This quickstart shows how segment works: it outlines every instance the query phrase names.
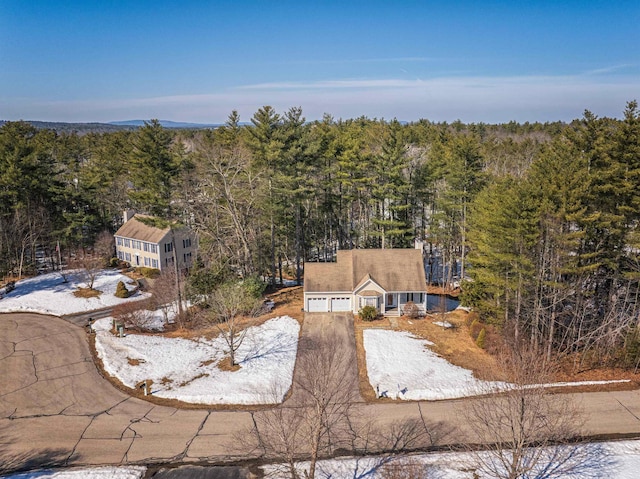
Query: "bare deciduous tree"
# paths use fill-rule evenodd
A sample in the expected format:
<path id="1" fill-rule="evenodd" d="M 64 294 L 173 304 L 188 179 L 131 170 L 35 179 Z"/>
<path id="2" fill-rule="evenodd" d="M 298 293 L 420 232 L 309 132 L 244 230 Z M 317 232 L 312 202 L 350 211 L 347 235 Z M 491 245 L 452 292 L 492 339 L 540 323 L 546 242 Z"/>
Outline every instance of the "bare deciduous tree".
<path id="1" fill-rule="evenodd" d="M 535 478 L 590 478 L 601 477 L 603 469 L 609 465 L 604 449 L 596 444 L 575 442 L 583 435 L 583 421 L 580 410 L 567 395 L 551 394 L 545 385 L 552 381 L 554 369 L 553 365 L 545 361 L 544 355 L 525 348 L 504 354 L 499 362 L 504 368 L 504 376 L 509 383 L 477 391 L 492 396 L 464 403 L 461 412 L 472 434 L 472 440 L 480 444 L 482 449 L 470 448 L 471 466 L 487 477 L 504 479 Z"/>
<path id="2" fill-rule="evenodd" d="M 253 317 L 261 307 L 261 299 L 253 296 L 252 291 L 248 289 L 243 281 L 225 283 L 218 287 L 210 296 L 210 311 L 215 325 L 227 345 L 231 366 L 236 366 L 236 353 L 244 340 L 248 329 L 248 323 L 242 321 L 240 316 Z"/>
<path id="3" fill-rule="evenodd" d="M 104 266 L 104 262 L 103 258 L 90 254 L 78 252 L 78 255 L 71 261 L 69 263 L 72 268 L 78 269 L 80 274 L 88 289 L 93 290 L 95 281 L 98 275 Z"/>
<path id="4" fill-rule="evenodd" d="M 146 309 L 147 303 L 143 301 L 143 302 L 138 301 L 136 302 L 127 302 L 119 304 L 113 310 L 113 317 L 124 325 L 128 329 L 136 331 L 148 331 L 152 329 L 153 317 L 151 311 Z"/>
<path id="5" fill-rule="evenodd" d="M 163 271 L 153 282 L 151 289 L 153 299 L 154 307 L 162 311 L 164 318 L 165 324 L 169 323 L 169 316 L 176 306 L 176 302 L 180 300 L 183 296 L 178 294 L 178 288 L 184 285 L 184 281 L 176 281 L 176 273 L 173 269 L 168 271 Z M 184 327 L 184 317 L 177 313 L 173 319 L 177 322 L 179 327 Z"/>
<path id="6" fill-rule="evenodd" d="M 110 260 L 115 254 L 115 245 L 114 236 L 107 231 L 103 231 L 98 234 L 93 246 L 93 251 L 94 255 L 102 259 L 104 266 L 108 265 Z"/>

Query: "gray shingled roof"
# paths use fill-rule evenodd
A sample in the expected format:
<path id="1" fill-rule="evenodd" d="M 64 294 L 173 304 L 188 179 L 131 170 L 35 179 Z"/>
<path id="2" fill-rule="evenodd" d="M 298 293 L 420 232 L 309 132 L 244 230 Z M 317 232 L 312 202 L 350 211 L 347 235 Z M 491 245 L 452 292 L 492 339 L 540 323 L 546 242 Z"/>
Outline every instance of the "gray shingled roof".
<path id="1" fill-rule="evenodd" d="M 305 263 L 304 292 L 325 292 L 352 291 L 366 279 L 367 275 L 387 291 L 426 291 L 427 289 L 423 258 L 421 251 L 416 249 L 358 249 L 354 250 L 342 250 L 338 251 L 336 263 Z"/>
<path id="2" fill-rule="evenodd" d="M 134 239 L 151 243 L 159 243 L 167 234 L 171 229 L 168 227 L 163 229 L 147 225 L 137 219 L 138 218 L 151 218 L 147 216 L 136 214 L 119 228 L 115 235 L 121 237 Z"/>

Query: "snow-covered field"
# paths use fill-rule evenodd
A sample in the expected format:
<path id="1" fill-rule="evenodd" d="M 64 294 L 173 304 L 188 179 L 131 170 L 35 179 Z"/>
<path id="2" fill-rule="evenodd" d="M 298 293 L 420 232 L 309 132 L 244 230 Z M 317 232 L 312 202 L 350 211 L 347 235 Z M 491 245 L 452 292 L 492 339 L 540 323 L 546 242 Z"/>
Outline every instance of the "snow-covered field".
<path id="1" fill-rule="evenodd" d="M 593 462 L 602 466 L 599 471 L 595 467 L 577 474 L 553 475 L 555 479 L 569 479 L 605 477 L 609 479 L 637 479 L 640 475 L 640 441 L 636 440 L 586 444 L 587 448 L 593 447 L 593 453 L 601 456 Z M 391 461 L 390 465 L 412 464 L 415 472 L 421 471 L 421 475 L 411 475 L 411 465 L 405 469 L 399 469 L 394 477 L 423 477 L 437 479 L 492 479 L 492 477 L 474 471 L 471 465 L 473 461 L 467 453 L 436 453 L 411 455 Z M 381 479 L 385 477 L 381 463 L 381 457 L 367 457 L 365 458 L 349 458 L 319 461 L 316 471 L 316 478 L 349 479 L 356 478 Z M 287 478 L 286 474 L 279 475 L 277 471 L 282 470 L 281 466 L 272 465 L 263 467 L 269 478 Z M 300 463 L 301 470 L 308 467 L 308 463 Z M 546 475 L 533 475 L 530 477 L 550 477 Z"/>
<path id="2" fill-rule="evenodd" d="M 11 475 L 6 477 L 13 479 L 139 479 L 143 477 L 146 471 L 146 467 L 142 466 L 104 466 L 106 467 L 83 468 L 60 470 L 56 471 L 52 470 L 46 470 L 23 473 Z"/>
<path id="3" fill-rule="evenodd" d="M 34 277 L 17 282 L 15 290 L 0 299 L 0 312 L 31 312 L 55 315 L 64 315 L 84 312 L 114 306 L 123 302 L 140 300 L 148 296 L 144 294 L 138 293 L 127 299 L 118 298 L 114 295 L 118 281 L 123 281 L 129 290 L 133 289 L 132 285 L 126 284 L 131 279 L 114 270 L 104 270 L 99 273 L 93 284 L 95 289 L 103 292 L 96 298 L 81 298 L 74 296 L 73 292 L 80 287 L 87 287 L 83 274 L 79 271 L 72 271 L 67 274 L 67 283 L 63 282 L 62 276 L 58 273 L 51 273 Z"/>
<path id="4" fill-rule="evenodd" d="M 433 345 L 430 341 L 415 337 L 409 332 L 372 329 L 365 329 L 363 335 L 368 377 L 371 385 L 381 396 L 407 400 L 428 400 L 449 399 L 475 395 L 482 392 L 509 387 L 506 383 L 477 380 L 471 371 L 452 364 L 427 347 Z M 620 381 L 582 381 L 584 382 L 544 384 L 545 387 L 559 387 L 589 385 L 611 383 Z"/>
<path id="5" fill-rule="evenodd" d="M 211 340 L 201 338 L 196 340 L 148 335 L 129 334 L 122 338 L 117 337 L 108 331 L 111 325 L 111 318 L 106 318 L 96 322 L 96 349 L 106 371 L 127 386 L 134 388 L 138 382 L 149 379 L 153 381 L 152 394 L 160 397 L 177 399 L 185 402 L 203 404 L 263 404 L 281 401 L 291 385 L 300 327 L 297 321 L 287 316 L 282 316 L 268 321 L 259 326 L 251 327 L 236 355 L 241 368 L 234 372 L 221 370 L 216 366 L 226 355 L 226 344 L 221 337 Z"/>

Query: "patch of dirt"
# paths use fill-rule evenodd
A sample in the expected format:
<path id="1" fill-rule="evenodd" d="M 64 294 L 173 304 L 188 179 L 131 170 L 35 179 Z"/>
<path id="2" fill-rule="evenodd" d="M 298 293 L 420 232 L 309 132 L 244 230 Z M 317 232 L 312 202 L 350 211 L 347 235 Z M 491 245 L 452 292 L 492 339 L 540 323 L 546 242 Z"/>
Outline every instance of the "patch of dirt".
<path id="1" fill-rule="evenodd" d="M 205 367 L 210 365 L 214 363 L 216 361 L 212 360 L 207 360 L 200 363 L 200 365 L 201 367 Z"/>
<path id="2" fill-rule="evenodd" d="M 95 289 L 85 288 L 78 288 L 77 290 L 73 292 L 73 295 L 80 298 L 86 298 L 99 297 L 102 293 L 103 292 Z"/>
<path id="3" fill-rule="evenodd" d="M 218 362 L 216 366 L 222 371 L 232 371 L 230 372 L 238 371 L 242 367 L 238 364 L 234 364 L 236 365 L 231 364 L 231 361 L 229 357 L 224 358 Z"/>
<path id="4" fill-rule="evenodd" d="M 129 365 L 133 366 L 137 366 L 145 362 L 144 360 L 127 357 L 127 361 Z"/>
<path id="5" fill-rule="evenodd" d="M 200 378 L 204 377 L 208 377 L 210 375 L 207 373 L 202 373 L 198 375 L 197 375 L 190 379 L 179 384 L 179 387 L 183 387 L 187 385 Z"/>

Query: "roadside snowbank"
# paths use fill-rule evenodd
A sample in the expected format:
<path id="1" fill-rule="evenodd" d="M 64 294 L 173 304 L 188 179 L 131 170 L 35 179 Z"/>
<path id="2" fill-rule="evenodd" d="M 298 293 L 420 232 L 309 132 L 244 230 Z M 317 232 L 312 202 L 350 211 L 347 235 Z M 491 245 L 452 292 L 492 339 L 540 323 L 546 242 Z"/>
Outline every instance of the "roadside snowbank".
<path id="1" fill-rule="evenodd" d="M 23 473 L 6 476 L 9 479 L 139 479 L 143 477 L 146 471 L 146 467 L 142 466 L 103 466 L 105 467 L 83 468 L 60 470 L 46 470 Z"/>

